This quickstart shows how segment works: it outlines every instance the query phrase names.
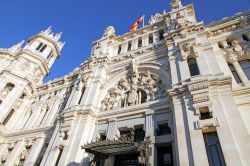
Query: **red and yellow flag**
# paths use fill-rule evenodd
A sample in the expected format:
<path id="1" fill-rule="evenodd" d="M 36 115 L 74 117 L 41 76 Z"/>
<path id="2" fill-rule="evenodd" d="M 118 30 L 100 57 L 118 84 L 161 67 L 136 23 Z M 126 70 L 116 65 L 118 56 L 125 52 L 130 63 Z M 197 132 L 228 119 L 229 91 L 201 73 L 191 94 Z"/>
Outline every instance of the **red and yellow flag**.
<path id="1" fill-rule="evenodd" d="M 142 21 L 143 23 L 144 18 L 144 14 L 140 19 L 133 24 L 130 29 L 130 32 L 132 32 L 136 30 L 137 30 L 137 28 Z"/>

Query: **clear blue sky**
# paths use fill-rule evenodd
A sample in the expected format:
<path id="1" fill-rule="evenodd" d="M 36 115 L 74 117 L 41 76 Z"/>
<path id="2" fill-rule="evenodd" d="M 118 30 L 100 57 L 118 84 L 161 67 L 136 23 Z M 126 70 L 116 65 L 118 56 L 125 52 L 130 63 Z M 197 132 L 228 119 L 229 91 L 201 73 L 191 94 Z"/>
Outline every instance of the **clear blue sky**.
<path id="1" fill-rule="evenodd" d="M 91 49 L 91 42 L 101 37 L 105 28 L 110 25 L 113 25 L 116 29 L 117 34 L 120 35 L 127 32 L 132 24 L 142 15 L 145 14 L 147 23 L 149 16 L 158 12 L 162 13 L 163 10 L 170 11 L 170 7 L 169 6 L 170 0 L 39 0 L 0 0 L 0 48 L 6 48 L 19 41 L 24 39 L 26 41 L 32 36 L 51 25 L 54 32 L 63 32 L 62 40 L 66 42 L 66 44 L 63 49 L 61 56 L 52 67 L 50 75 L 44 81 L 60 77 L 68 73 L 78 66 L 89 57 Z M 250 0 L 183 0 L 184 5 L 194 3 L 198 20 L 203 21 L 207 24 L 213 21 L 219 20 L 227 16 L 231 16 L 238 12 L 250 10 Z"/>

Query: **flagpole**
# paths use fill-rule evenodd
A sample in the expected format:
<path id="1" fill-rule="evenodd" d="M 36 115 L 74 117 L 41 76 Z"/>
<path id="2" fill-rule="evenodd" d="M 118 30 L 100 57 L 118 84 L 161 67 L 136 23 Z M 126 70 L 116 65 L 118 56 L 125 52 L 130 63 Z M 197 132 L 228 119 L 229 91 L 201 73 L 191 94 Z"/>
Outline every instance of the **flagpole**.
<path id="1" fill-rule="evenodd" d="M 143 28 L 145 26 L 144 23 L 145 15 L 143 15 Z"/>

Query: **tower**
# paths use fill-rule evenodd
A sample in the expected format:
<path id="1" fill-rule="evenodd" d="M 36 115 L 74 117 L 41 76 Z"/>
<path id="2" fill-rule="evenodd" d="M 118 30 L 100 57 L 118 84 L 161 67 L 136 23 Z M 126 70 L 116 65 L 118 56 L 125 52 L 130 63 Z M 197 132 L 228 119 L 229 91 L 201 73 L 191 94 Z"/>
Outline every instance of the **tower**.
<path id="1" fill-rule="evenodd" d="M 5 49 L 0 49 L 0 103 L 0 122 L 8 128 L 11 128 L 11 121 L 13 116 L 18 117 L 19 112 L 22 108 L 29 103 L 29 97 L 36 91 L 36 87 L 41 84 L 43 79 L 49 72 L 51 67 L 54 62 L 59 56 L 64 43 L 59 41 L 61 37 L 61 33 L 57 34 L 52 33 L 51 26 L 49 28 L 41 32 L 30 38 L 26 45 L 23 48 L 24 40 L 18 43 L 9 48 Z"/>

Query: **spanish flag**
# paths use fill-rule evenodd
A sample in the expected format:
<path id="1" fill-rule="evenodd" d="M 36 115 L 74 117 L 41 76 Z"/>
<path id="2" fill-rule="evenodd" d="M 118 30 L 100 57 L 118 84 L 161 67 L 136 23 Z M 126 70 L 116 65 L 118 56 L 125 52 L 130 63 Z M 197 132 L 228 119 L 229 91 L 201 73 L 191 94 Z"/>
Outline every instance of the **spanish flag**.
<path id="1" fill-rule="evenodd" d="M 144 14 L 140 19 L 133 24 L 130 29 L 130 32 L 132 32 L 136 30 L 137 30 L 137 28 L 142 21 L 143 23 L 144 18 Z"/>

